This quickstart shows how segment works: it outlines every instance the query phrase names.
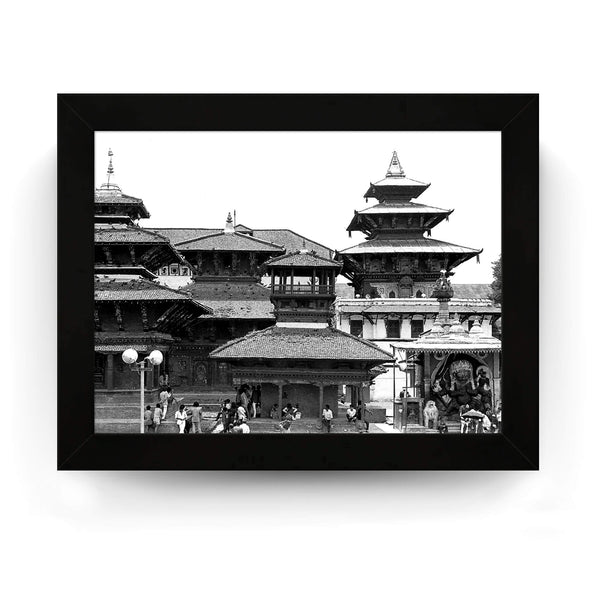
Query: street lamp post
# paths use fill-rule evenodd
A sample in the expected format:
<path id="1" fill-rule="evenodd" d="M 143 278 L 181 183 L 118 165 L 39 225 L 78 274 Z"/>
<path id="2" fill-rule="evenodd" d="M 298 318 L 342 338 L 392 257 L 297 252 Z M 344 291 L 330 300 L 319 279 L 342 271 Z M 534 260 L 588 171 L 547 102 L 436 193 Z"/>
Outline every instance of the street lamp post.
<path id="1" fill-rule="evenodd" d="M 406 360 L 402 360 L 398 363 L 399 369 L 405 373 L 405 379 L 404 392 L 402 400 L 402 406 L 403 426 L 405 433 L 407 429 L 407 419 L 408 415 L 407 410 L 407 372 L 406 374 L 408 364 Z"/>
<path id="2" fill-rule="evenodd" d="M 129 348 L 122 353 L 122 358 L 123 362 L 129 365 L 132 370 L 140 372 L 140 433 L 144 434 L 144 420 L 145 402 L 144 398 L 145 384 L 145 372 L 150 371 L 156 366 L 163 362 L 163 354 L 158 350 L 154 350 L 147 356 L 137 363 L 138 355 L 136 350 Z M 149 364 L 145 364 L 147 360 Z"/>
<path id="3" fill-rule="evenodd" d="M 396 347 L 392 345 L 391 348 L 392 348 L 393 364 L 393 401 L 395 401 L 396 397 L 396 358 L 395 354 L 396 352 Z"/>

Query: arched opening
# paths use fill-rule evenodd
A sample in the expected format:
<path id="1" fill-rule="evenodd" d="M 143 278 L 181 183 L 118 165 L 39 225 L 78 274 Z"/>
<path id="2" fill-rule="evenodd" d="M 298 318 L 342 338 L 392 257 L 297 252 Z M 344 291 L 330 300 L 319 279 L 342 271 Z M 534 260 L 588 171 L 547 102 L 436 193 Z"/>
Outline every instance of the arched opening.
<path id="1" fill-rule="evenodd" d="M 395 298 L 396 296 L 395 292 L 394 291 L 390 291 L 389 294 L 389 298 Z"/>

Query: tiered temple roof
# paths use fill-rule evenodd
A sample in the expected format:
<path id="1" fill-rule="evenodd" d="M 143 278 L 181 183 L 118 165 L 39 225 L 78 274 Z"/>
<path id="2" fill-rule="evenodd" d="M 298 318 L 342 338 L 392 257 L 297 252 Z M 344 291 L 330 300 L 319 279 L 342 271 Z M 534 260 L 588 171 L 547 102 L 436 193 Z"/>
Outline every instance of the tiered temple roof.
<path id="1" fill-rule="evenodd" d="M 366 235 L 366 241 L 338 252 L 344 263 L 343 274 L 351 280 L 359 294 L 372 294 L 375 289 L 387 281 L 387 291 L 397 295 L 414 285 L 432 281 L 441 267 L 449 271 L 469 259 L 478 256 L 483 250 L 463 246 L 430 238 L 432 228 L 451 215 L 453 209 L 444 209 L 414 202 L 430 185 L 407 178 L 394 151 L 385 179 L 369 186 L 364 198 L 376 198 L 379 203 L 361 211 L 356 211 L 347 231 L 360 231 Z M 401 289 L 397 285 L 401 278 L 411 281 Z"/>

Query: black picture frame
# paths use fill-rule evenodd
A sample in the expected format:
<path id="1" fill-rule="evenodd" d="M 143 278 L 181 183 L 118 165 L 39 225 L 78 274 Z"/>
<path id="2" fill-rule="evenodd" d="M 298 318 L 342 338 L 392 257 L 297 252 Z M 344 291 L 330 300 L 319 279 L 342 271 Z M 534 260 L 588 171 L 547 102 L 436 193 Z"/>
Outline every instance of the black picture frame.
<path id="1" fill-rule="evenodd" d="M 58 94 L 58 470 L 207 469 L 370 469 L 535 470 L 539 469 L 538 312 L 539 96 L 534 94 L 261 95 Z M 93 209 L 94 183 L 94 132 L 103 130 L 126 131 L 246 131 L 273 130 L 304 131 L 501 131 L 503 313 L 503 432 L 495 435 L 347 435 L 154 436 L 94 433 Z"/>

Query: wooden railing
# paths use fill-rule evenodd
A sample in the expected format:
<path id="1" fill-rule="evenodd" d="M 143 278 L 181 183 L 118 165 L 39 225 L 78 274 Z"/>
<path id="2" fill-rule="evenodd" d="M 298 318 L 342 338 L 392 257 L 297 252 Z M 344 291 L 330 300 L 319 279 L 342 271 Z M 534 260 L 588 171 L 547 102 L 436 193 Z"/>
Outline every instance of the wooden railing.
<path id="1" fill-rule="evenodd" d="M 311 285 L 313 284 L 274 284 L 272 287 L 272 292 L 276 294 L 295 294 L 318 295 L 335 295 L 335 285 L 319 284 Z"/>

